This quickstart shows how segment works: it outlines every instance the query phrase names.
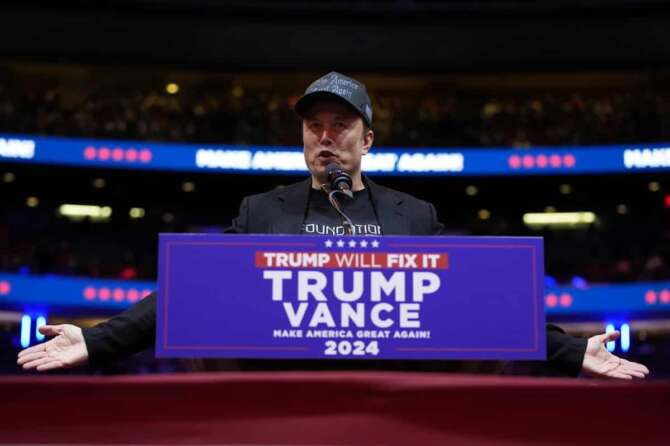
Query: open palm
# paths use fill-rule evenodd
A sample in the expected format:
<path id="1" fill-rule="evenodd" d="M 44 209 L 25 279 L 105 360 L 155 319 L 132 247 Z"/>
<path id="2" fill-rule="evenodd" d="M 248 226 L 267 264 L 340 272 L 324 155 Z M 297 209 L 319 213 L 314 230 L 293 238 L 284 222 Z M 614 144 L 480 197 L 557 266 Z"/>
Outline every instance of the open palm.
<path id="1" fill-rule="evenodd" d="M 60 325 L 45 325 L 40 327 L 39 331 L 46 336 L 55 336 L 54 338 L 46 342 L 28 348 L 19 352 L 17 362 L 20 365 L 26 370 L 36 369 L 38 371 L 44 371 L 72 367 L 86 363 L 88 359 L 88 353 L 81 328 L 70 324 L 64 324 Z"/>
<path id="2" fill-rule="evenodd" d="M 615 341 L 619 336 L 619 331 L 594 336 L 589 338 L 582 366 L 582 371 L 587 374 L 596 377 L 622 379 L 645 378 L 649 371 L 644 365 L 623 359 L 609 352 L 606 347 L 607 342 Z"/>

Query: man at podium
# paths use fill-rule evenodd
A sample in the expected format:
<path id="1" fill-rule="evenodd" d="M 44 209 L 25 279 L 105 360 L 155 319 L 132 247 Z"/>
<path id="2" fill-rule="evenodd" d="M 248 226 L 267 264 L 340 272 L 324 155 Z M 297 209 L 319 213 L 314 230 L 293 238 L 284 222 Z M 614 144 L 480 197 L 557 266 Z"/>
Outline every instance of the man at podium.
<path id="1" fill-rule="evenodd" d="M 304 181 L 264 193 L 245 197 L 242 201 L 238 215 L 226 232 L 261 234 L 325 234 L 342 235 L 348 232 L 359 235 L 439 235 L 444 227 L 437 220 L 434 206 L 410 195 L 379 185 L 362 175 L 361 161 L 371 148 L 374 140 L 372 105 L 365 86 L 361 82 L 336 72 L 331 72 L 311 83 L 295 106 L 295 111 L 302 120 L 302 131 L 305 161 L 311 175 Z M 87 363 L 101 363 L 111 361 L 151 347 L 155 342 L 156 312 L 156 292 L 126 311 L 95 327 L 82 329 L 73 325 L 44 326 L 39 329 L 44 335 L 56 337 L 46 342 L 19 352 L 18 363 L 25 369 L 48 370 L 75 366 Z M 578 376 L 581 372 L 592 376 L 624 379 L 643 378 L 649 373 L 645 366 L 617 357 L 606 350 L 606 343 L 615 339 L 619 333 L 603 334 L 586 339 L 569 336 L 558 327 L 550 324 L 547 328 L 547 358 L 546 369 L 551 375 Z M 324 186 L 329 184 L 329 169 L 334 165 L 350 176 L 350 186 L 346 192 L 350 197 L 334 207 Z M 341 214 L 348 216 L 349 223 Z"/>

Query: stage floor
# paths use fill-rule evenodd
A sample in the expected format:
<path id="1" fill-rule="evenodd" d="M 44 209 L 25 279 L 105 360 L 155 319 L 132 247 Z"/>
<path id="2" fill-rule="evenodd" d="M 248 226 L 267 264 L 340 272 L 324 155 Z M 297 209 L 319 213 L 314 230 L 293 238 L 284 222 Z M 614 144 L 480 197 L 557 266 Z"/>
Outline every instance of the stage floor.
<path id="1" fill-rule="evenodd" d="M 0 445 L 13 444 L 199 445 L 520 445 L 560 444 L 589 445 L 670 445 L 670 381 L 613 381 L 411 373 L 348 372 L 236 372 L 228 373 L 95 377 L 43 376 L 0 377 Z"/>

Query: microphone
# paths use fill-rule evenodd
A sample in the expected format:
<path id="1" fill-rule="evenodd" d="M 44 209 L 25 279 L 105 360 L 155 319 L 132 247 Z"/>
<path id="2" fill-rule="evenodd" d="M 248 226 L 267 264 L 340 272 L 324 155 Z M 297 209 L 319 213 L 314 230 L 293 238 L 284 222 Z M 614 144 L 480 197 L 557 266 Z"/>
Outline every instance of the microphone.
<path id="1" fill-rule="evenodd" d="M 353 183 L 350 174 L 337 163 L 330 163 L 326 168 L 327 177 L 331 190 L 341 192 L 353 199 L 353 193 L 351 189 Z"/>

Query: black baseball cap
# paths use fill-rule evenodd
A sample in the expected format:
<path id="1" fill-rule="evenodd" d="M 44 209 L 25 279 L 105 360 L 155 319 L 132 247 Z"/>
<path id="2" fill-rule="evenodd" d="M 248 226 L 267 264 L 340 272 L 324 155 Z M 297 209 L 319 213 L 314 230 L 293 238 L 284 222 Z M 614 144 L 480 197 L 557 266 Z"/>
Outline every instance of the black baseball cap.
<path id="1" fill-rule="evenodd" d="M 365 85 L 354 79 L 337 72 L 333 71 L 318 79 L 313 82 L 308 86 L 303 95 L 297 102 L 294 109 L 299 116 L 304 118 L 305 114 L 313 104 L 317 100 L 321 98 L 336 97 L 343 100 L 352 106 L 358 112 L 369 127 L 372 127 L 372 105 L 366 89 Z"/>

